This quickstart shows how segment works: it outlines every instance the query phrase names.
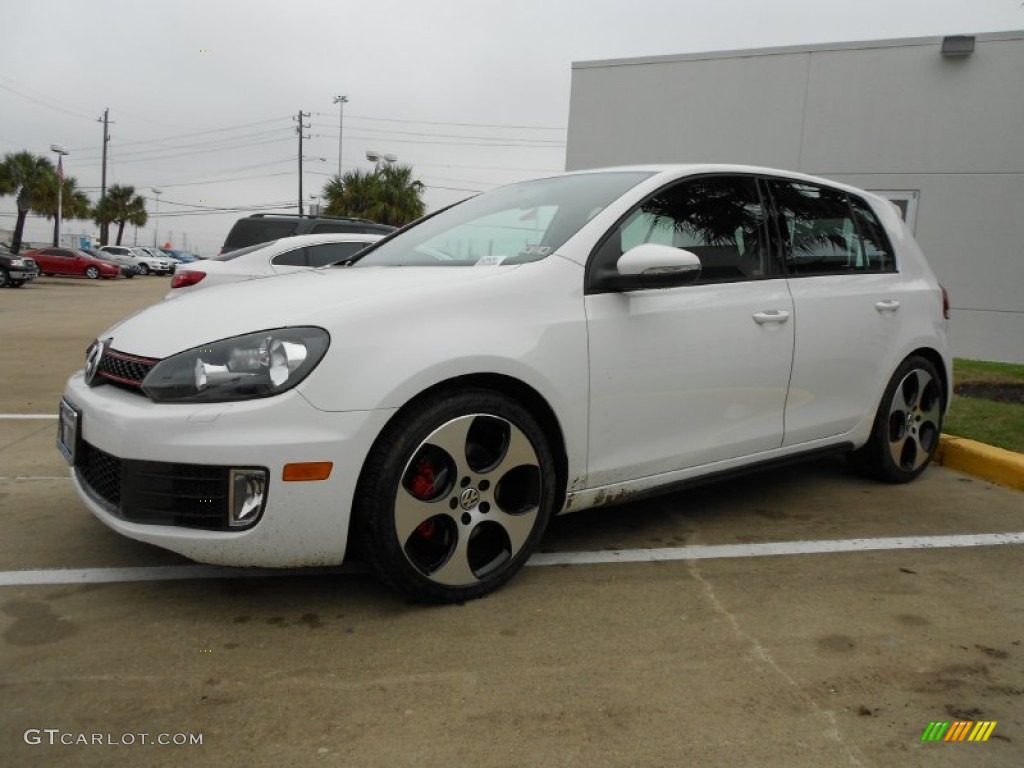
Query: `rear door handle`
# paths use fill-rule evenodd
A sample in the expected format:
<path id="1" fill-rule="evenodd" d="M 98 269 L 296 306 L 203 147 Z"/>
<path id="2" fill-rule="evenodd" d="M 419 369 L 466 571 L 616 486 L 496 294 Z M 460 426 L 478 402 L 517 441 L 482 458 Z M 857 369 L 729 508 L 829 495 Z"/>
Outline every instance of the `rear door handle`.
<path id="1" fill-rule="evenodd" d="M 780 324 L 786 322 L 790 316 L 790 312 L 782 310 L 770 310 L 754 313 L 752 316 L 755 322 L 762 325 L 768 323 L 776 323 Z"/>
<path id="2" fill-rule="evenodd" d="M 874 305 L 877 311 L 882 312 L 899 310 L 900 302 L 897 300 L 883 300 L 881 301 L 877 301 Z"/>

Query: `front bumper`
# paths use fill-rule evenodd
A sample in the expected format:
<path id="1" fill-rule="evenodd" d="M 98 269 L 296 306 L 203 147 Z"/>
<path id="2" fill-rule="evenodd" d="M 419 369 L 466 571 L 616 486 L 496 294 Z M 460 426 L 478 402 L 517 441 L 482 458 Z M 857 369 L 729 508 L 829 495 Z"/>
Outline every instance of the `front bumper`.
<path id="1" fill-rule="evenodd" d="M 8 272 L 11 281 L 18 282 L 27 282 L 33 280 L 39 276 L 39 270 L 35 267 L 22 267 L 13 266 L 6 268 Z"/>
<path id="2" fill-rule="evenodd" d="M 156 404 L 142 396 L 108 385 L 88 387 L 80 371 L 69 379 L 64 397 L 81 412 L 80 437 L 84 456 L 103 454 L 104 474 L 102 489 L 95 468 L 83 466 L 80 454 L 72 474 L 77 492 L 90 511 L 106 525 L 127 537 L 162 547 L 202 562 L 231 566 L 290 567 L 339 564 L 344 558 L 356 481 L 366 456 L 379 431 L 393 414 L 393 410 L 326 412 L 315 409 L 295 389 L 276 397 L 244 402 L 200 405 Z M 246 530 L 207 530 L 173 523 L 190 517 L 163 518 L 157 523 L 135 522 L 145 518 L 146 511 L 123 507 L 139 497 L 133 488 L 145 474 L 137 469 L 172 466 L 200 469 L 212 477 L 225 468 L 265 467 L 269 472 L 265 507 L 260 521 Z M 283 467 L 290 462 L 333 461 L 334 467 L 328 480 L 312 482 L 283 482 Z M 163 486 L 168 493 L 182 487 L 180 483 Z M 131 479 L 124 467 L 133 466 Z"/>

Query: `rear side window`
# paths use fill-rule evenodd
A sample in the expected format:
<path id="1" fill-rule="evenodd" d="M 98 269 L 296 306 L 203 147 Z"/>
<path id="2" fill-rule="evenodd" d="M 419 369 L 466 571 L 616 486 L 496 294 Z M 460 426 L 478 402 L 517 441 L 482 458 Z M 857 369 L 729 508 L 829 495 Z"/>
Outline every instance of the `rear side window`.
<path id="1" fill-rule="evenodd" d="M 891 246 L 873 211 L 862 201 L 842 191 L 796 181 L 768 180 L 770 188 L 785 260 L 789 274 L 801 276 L 896 271 Z"/>
<path id="2" fill-rule="evenodd" d="M 301 247 L 290 250 L 273 258 L 271 263 L 278 266 L 308 266 L 307 248 Z"/>
<path id="3" fill-rule="evenodd" d="M 308 265 L 312 267 L 321 267 L 348 259 L 369 245 L 371 243 L 357 242 L 338 242 L 313 246 L 308 248 Z"/>

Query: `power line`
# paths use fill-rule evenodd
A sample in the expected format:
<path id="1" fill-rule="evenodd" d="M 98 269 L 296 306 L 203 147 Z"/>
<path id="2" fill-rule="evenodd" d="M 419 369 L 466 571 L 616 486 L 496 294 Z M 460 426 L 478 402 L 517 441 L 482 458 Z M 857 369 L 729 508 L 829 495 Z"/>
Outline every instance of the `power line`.
<path id="1" fill-rule="evenodd" d="M 171 150 L 186 149 L 215 145 L 229 146 L 232 142 L 245 141 L 262 136 L 272 135 L 290 128 L 282 127 L 264 131 L 260 131 L 237 136 L 219 138 L 203 141 L 177 145 L 163 145 L 161 149 L 139 149 L 127 152 L 121 152 L 120 157 L 134 157 L 145 155 L 157 154 Z M 127 146 L 122 143 L 118 147 Z"/>
<path id="2" fill-rule="evenodd" d="M 199 154 L 203 154 L 211 152 L 223 152 L 256 146 L 260 146 L 285 141 L 290 141 L 291 137 L 283 137 L 276 139 L 272 139 L 256 142 L 251 142 L 242 144 L 221 146 L 200 150 L 160 156 L 137 158 L 126 160 L 119 160 L 119 164 L 124 164 L 154 162 Z M 98 164 L 97 162 L 90 162 L 78 164 L 84 167 L 94 166 Z"/>
<path id="3" fill-rule="evenodd" d="M 12 87 L 0 83 L 1 88 L 21 97 L 28 100 L 50 109 L 58 111 L 68 115 L 91 121 L 95 118 L 67 109 L 23 93 Z"/>
<path id="4" fill-rule="evenodd" d="M 349 115 L 350 118 L 379 122 L 393 122 L 411 124 L 490 128 L 503 128 L 525 130 L 533 130 L 566 131 L 566 127 L 558 126 L 548 126 L 526 125 L 469 123 L 455 122 L 432 121 L 392 118 L 374 117 L 362 115 Z M 322 114 L 318 112 L 318 116 Z"/>
<path id="5" fill-rule="evenodd" d="M 508 137 L 431 133 L 388 130 L 385 129 L 373 131 L 374 135 L 381 134 L 391 134 L 426 137 L 468 139 L 478 139 L 490 141 L 519 141 L 528 142 L 531 144 L 548 144 L 552 145 L 565 146 L 566 143 L 548 139 L 518 139 L 515 137 Z M 332 127 L 324 124 L 314 124 L 314 127 L 330 129 Z"/>
<path id="6" fill-rule="evenodd" d="M 121 146 L 127 146 L 139 144 L 151 144 L 213 133 L 230 131 L 245 128 L 259 126 L 290 119 L 288 116 L 265 120 L 245 123 L 200 131 L 155 138 L 120 143 Z M 100 147 L 93 146 L 89 146 L 76 149 L 72 149 L 73 152 L 82 152 L 96 150 Z"/>

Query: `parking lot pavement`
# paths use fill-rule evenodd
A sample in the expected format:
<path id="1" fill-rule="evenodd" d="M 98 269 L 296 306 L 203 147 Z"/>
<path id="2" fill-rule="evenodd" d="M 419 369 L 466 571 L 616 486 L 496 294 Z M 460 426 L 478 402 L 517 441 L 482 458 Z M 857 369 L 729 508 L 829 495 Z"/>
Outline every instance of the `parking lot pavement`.
<path id="1" fill-rule="evenodd" d="M 1024 564 L 1021 545 L 529 567 L 496 595 L 461 606 L 427 607 L 407 604 L 364 575 L 328 575 L 0 587 L 0 765 L 109 765 L 572 766 L 760 765 L 769 766 L 1020 766 L 1024 760 Z M 555 520 L 542 550 L 552 553 L 718 545 L 1020 532 L 1024 529 L 1024 494 L 935 467 L 909 486 L 883 486 L 853 476 L 840 461 L 826 461 Z M 53 443 L 54 421 L 0 420 L 0 577 L 32 569 L 183 567 L 188 561 L 115 535 L 93 519 L 77 500 Z M 19 350 L 38 371 L 5 365 L 0 376 L 4 412 L 53 413 L 66 374 L 80 365 L 84 344 L 118 315 L 163 295 L 167 282 L 150 278 L 119 283 L 46 284 L 0 293 L 0 320 L 21 332 L 0 337 L 0 360 Z M 931 721 L 997 721 L 986 743 L 923 743 L 920 737 Z M 143 745 L 145 741 L 201 734 L 202 745 Z M 43 323 L 40 315 L 64 314 L 66 324 Z"/>

